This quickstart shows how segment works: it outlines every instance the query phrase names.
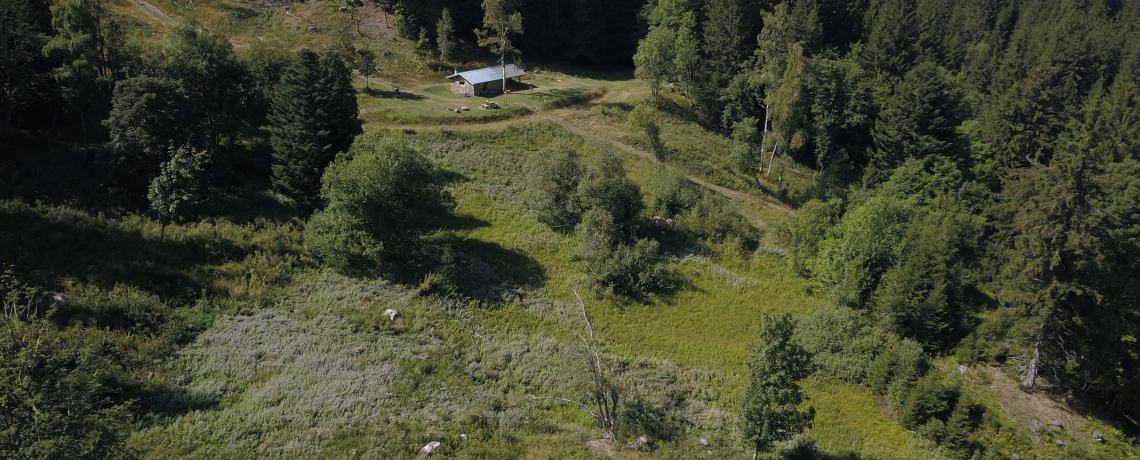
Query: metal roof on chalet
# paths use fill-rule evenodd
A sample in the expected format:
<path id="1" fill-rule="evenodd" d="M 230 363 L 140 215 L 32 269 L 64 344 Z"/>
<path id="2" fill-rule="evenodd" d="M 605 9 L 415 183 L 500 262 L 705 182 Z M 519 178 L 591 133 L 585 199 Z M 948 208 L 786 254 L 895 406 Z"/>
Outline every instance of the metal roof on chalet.
<path id="1" fill-rule="evenodd" d="M 504 78 L 502 65 L 475 70 L 459 72 L 446 78 L 453 79 L 457 77 L 461 77 L 472 84 L 477 84 L 500 80 Z M 506 72 L 506 78 L 512 78 L 524 75 L 527 73 L 520 69 L 514 64 L 508 64 L 505 66 Z"/>

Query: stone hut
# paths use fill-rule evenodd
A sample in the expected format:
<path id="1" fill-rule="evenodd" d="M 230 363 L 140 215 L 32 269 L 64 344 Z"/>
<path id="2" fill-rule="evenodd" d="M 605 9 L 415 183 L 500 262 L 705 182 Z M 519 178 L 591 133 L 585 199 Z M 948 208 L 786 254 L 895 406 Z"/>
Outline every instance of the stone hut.
<path id="1" fill-rule="evenodd" d="M 527 74 L 514 64 L 508 64 L 504 66 L 496 66 L 456 73 L 448 77 L 451 91 L 456 94 L 472 96 L 488 96 L 503 93 L 503 86 L 504 70 L 508 79 L 518 77 Z"/>

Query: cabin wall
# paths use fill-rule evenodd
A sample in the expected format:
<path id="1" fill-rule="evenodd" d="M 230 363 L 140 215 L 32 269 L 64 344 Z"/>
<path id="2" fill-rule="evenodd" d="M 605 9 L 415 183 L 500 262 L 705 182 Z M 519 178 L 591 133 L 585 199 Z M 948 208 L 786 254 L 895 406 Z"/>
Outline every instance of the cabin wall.
<path id="1" fill-rule="evenodd" d="M 497 80 L 489 82 L 472 85 L 463 78 L 456 78 L 450 82 L 450 89 L 453 93 L 461 95 L 468 94 L 475 96 L 487 96 L 501 94 L 503 90 L 502 80 Z"/>

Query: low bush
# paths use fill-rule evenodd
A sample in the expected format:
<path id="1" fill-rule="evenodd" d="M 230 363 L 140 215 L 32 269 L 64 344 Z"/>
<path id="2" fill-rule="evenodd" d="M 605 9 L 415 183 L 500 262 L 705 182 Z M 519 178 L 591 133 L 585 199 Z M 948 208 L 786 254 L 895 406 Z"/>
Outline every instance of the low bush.
<path id="1" fill-rule="evenodd" d="M 527 159 L 521 195 L 524 205 L 536 214 L 539 221 L 557 231 L 570 232 L 579 222 L 581 215 L 576 194 L 581 175 L 581 169 L 576 151 L 563 147 L 551 147 L 534 153 Z"/>
<path id="2" fill-rule="evenodd" d="M 639 239 L 631 245 L 621 242 L 621 233 L 612 216 L 605 210 L 594 208 L 584 214 L 581 222 L 578 227 L 578 234 L 581 240 L 579 255 L 586 263 L 586 273 L 594 282 L 616 294 L 632 297 L 642 297 L 654 291 L 665 287 L 668 277 L 661 258 L 658 253 L 659 243 L 649 239 Z"/>

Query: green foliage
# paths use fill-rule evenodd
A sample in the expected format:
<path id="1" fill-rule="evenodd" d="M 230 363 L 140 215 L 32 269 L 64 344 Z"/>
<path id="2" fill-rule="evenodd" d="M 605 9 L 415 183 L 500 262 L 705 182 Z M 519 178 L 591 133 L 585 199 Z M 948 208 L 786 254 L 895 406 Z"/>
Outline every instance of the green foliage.
<path id="1" fill-rule="evenodd" d="M 757 126 L 761 122 L 755 118 L 747 117 L 733 124 L 732 137 L 734 141 L 734 149 L 730 158 L 737 170 L 748 176 L 755 177 L 758 184 L 763 171 L 763 134 Z"/>
<path id="2" fill-rule="evenodd" d="M 439 53 L 441 59 L 446 61 L 451 59 L 456 47 L 455 36 L 455 24 L 448 9 L 444 8 L 438 21 L 436 27 L 436 42 Z"/>
<path id="3" fill-rule="evenodd" d="M 517 58 L 520 52 L 511 41 L 510 36 L 516 34 L 523 35 L 523 25 L 521 12 L 514 11 L 514 5 L 512 0 L 483 0 L 482 6 L 484 11 L 483 22 L 483 29 L 476 29 L 475 33 L 478 39 L 478 46 L 487 47 L 492 54 L 500 55 L 501 64 L 506 64 L 505 58 L 507 54 L 511 54 Z"/>
<path id="4" fill-rule="evenodd" d="M 754 351 L 749 366 L 749 382 L 745 390 L 741 412 L 742 431 L 749 448 L 759 452 L 772 450 L 777 443 L 790 439 L 811 426 L 815 413 L 814 408 L 804 411 L 798 408 L 807 398 L 801 391 L 797 382 L 810 375 L 812 355 L 792 340 L 795 333 L 795 323 L 789 314 L 774 317 L 764 314 L 759 337 L 760 342 Z"/>
<path id="5" fill-rule="evenodd" d="M 909 429 L 916 430 L 935 419 L 940 421 L 948 418 L 958 397 L 957 389 L 942 382 L 942 376 L 937 372 L 932 372 L 917 381 L 912 389 L 902 401 L 897 412 L 900 423 Z"/>
<path id="6" fill-rule="evenodd" d="M 666 153 L 664 143 L 661 137 L 661 130 L 657 120 L 658 113 L 650 107 L 645 105 L 639 105 L 632 110 L 627 116 L 627 122 L 633 129 L 643 131 L 649 141 L 650 146 L 658 162 L 664 158 Z"/>
<path id="7" fill-rule="evenodd" d="M 625 238 L 619 225 L 608 211 L 598 206 L 585 212 L 577 229 L 578 236 L 580 240 L 579 256 L 585 263 L 587 276 L 600 286 L 620 295 L 636 298 L 640 298 L 667 286 L 669 277 L 659 254 L 659 243 L 650 239 L 638 239 L 631 245 L 624 242 Z"/>
<path id="8" fill-rule="evenodd" d="M 201 176 L 207 159 L 205 153 L 194 149 L 186 144 L 180 147 L 171 147 L 170 159 L 161 165 L 159 174 L 150 184 L 147 196 L 152 213 L 165 224 L 195 217 L 196 208 L 203 198 L 203 186 Z"/>
<path id="9" fill-rule="evenodd" d="M 801 206 L 797 215 L 791 219 L 784 225 L 777 227 L 776 234 L 784 246 L 789 252 L 789 261 L 795 271 L 803 273 L 810 272 L 812 263 L 818 254 L 820 244 L 837 219 L 839 212 L 838 206 L 833 203 L 827 203 L 817 200 L 812 200 Z"/>
<path id="10" fill-rule="evenodd" d="M 871 295 L 877 288 L 883 274 L 892 264 L 893 253 L 905 237 L 909 223 L 915 211 L 909 204 L 890 197 L 874 196 L 844 215 L 829 237 L 820 243 L 818 260 L 814 265 L 818 279 L 829 289 L 831 298 L 840 306 L 863 307 L 870 305 Z"/>
<path id="11" fill-rule="evenodd" d="M 159 166 L 169 158 L 171 149 L 191 143 L 194 139 L 195 125 L 193 113 L 195 105 L 186 95 L 177 81 L 159 77 L 141 76 L 119 81 L 116 85 L 109 118 L 104 122 L 111 134 L 111 146 L 117 157 L 116 162 L 122 168 L 148 180 L 159 173 Z"/>
<path id="12" fill-rule="evenodd" d="M 550 147 L 532 154 L 527 161 L 525 169 L 526 173 L 523 182 L 522 200 L 527 207 L 537 215 L 539 221 L 558 231 L 569 232 L 578 224 L 581 217 L 581 211 L 576 195 L 582 173 L 576 152 L 565 147 Z"/>
<path id="13" fill-rule="evenodd" d="M 432 55 L 434 50 L 426 29 L 421 28 L 418 39 L 414 47 L 417 55 L 421 57 L 428 57 Z"/>
<path id="14" fill-rule="evenodd" d="M 933 156 L 955 158 L 958 144 L 956 131 L 963 118 L 955 90 L 937 65 L 927 62 L 914 67 L 894 89 L 894 93 L 876 123 L 872 134 L 877 148 L 871 159 L 870 170 L 864 180 L 869 183 L 880 181 L 892 170 L 908 160 L 923 160 Z"/>
<path id="15" fill-rule="evenodd" d="M 633 58 L 636 67 L 635 76 L 649 87 L 651 94 L 656 101 L 662 84 L 673 74 L 674 37 L 671 29 L 664 27 L 652 27 L 646 37 L 639 42 L 637 52 Z"/>
<path id="16" fill-rule="evenodd" d="M 37 90 L 44 82 L 45 78 L 36 71 L 35 64 L 41 52 L 45 39 L 43 32 L 46 28 L 43 20 L 47 12 L 46 5 L 32 0 L 14 0 L 0 4 L 0 20 L 5 26 L 0 34 L 0 61 L 0 109 L 4 112 L 0 124 L 0 139 L 5 139 L 13 129 L 20 129 L 21 115 L 36 97 Z"/>
<path id="17" fill-rule="evenodd" d="M 648 211 L 656 216 L 675 217 L 692 208 L 700 198 L 700 190 L 691 183 L 685 175 L 673 169 L 668 169 L 650 176 L 646 183 L 646 189 L 648 193 Z"/>
<path id="18" fill-rule="evenodd" d="M 109 459 L 132 458 L 124 444 L 128 429 L 124 407 L 114 403 L 113 390 L 105 385 L 105 381 L 114 377 L 116 366 L 95 349 L 84 344 L 82 335 L 70 330 L 61 330 L 50 321 L 53 311 L 40 312 L 40 308 L 47 308 L 45 296 L 15 280 L 10 270 L 0 275 L 0 294 L 3 304 L 3 315 L 0 319 L 0 426 L 0 451 L 5 458 L 34 459 L 68 458 L 85 459 Z"/>
<path id="19" fill-rule="evenodd" d="M 183 92 L 193 105 L 195 118 L 200 119 L 197 135 L 202 148 L 212 152 L 235 137 L 244 126 L 248 126 L 248 120 L 259 118 L 249 111 L 256 106 L 256 96 L 248 69 L 235 56 L 229 39 L 224 34 L 197 30 L 187 25 L 181 25 L 175 28 L 170 44 L 156 56 L 152 73 L 179 83 Z"/>
<path id="20" fill-rule="evenodd" d="M 581 179 L 576 192 L 578 202 L 581 209 L 586 210 L 597 208 L 608 213 L 617 227 L 626 232 L 633 232 L 640 213 L 644 208 L 640 187 L 628 178 L 623 160 L 611 150 L 604 149 L 586 158 Z"/>
<path id="21" fill-rule="evenodd" d="M 907 73 L 919 58 L 920 52 L 920 31 L 916 16 L 917 0 L 873 0 L 866 16 L 867 41 L 863 56 L 867 67 L 874 72 L 898 77 Z"/>
<path id="22" fill-rule="evenodd" d="M 820 309 L 810 316 L 802 320 L 796 330 L 795 340 L 813 355 L 814 377 L 827 381 L 837 381 L 863 385 L 897 404 L 903 400 L 911 387 L 928 370 L 928 359 L 921 346 L 912 340 L 900 338 L 874 323 L 866 312 L 842 307 Z"/>
<path id="23" fill-rule="evenodd" d="M 328 205 L 310 219 L 306 232 L 306 248 L 315 256 L 331 266 L 342 269 L 365 269 L 388 263 L 408 263 L 418 256 L 424 235 L 440 226 L 440 218 L 446 215 L 453 206 L 450 196 L 443 188 L 442 176 L 426 158 L 397 139 L 378 134 L 370 134 L 357 139 L 348 155 L 329 166 L 324 175 L 322 194 Z"/>
<path id="24" fill-rule="evenodd" d="M 340 60 L 329 54 L 320 56 L 309 50 L 302 50 L 293 64 L 287 69 L 275 89 L 269 120 L 274 159 L 273 174 L 275 188 L 303 208 L 312 209 L 319 206 L 319 183 L 322 171 L 335 157 L 337 153 L 346 151 L 361 130 L 355 96 L 348 71 Z"/>

